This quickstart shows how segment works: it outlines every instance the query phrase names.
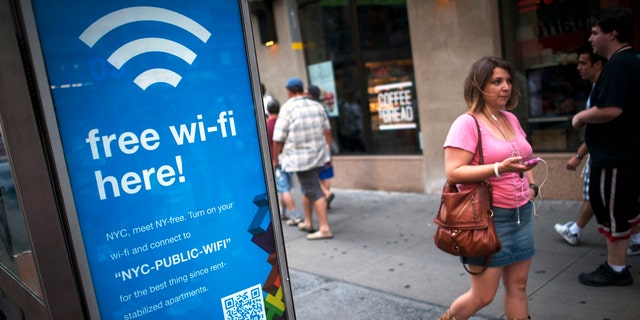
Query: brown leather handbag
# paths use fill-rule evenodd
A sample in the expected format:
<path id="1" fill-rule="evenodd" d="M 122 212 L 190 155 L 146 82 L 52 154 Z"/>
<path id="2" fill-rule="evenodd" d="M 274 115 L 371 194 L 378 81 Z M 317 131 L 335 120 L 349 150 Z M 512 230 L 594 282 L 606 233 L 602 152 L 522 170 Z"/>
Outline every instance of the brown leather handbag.
<path id="1" fill-rule="evenodd" d="M 478 274 L 484 271 L 488 265 L 491 255 L 501 250 L 501 244 L 496 232 L 493 220 L 492 201 L 492 191 L 490 183 L 486 180 L 476 184 L 473 188 L 463 191 L 459 191 L 455 184 L 445 182 L 441 198 L 440 207 L 437 214 L 433 220 L 437 227 L 434 237 L 435 246 L 443 251 L 456 256 L 471 257 L 487 257 L 485 267 L 481 272 L 472 272 L 463 264 L 466 271 L 472 274 Z M 478 128 L 478 142 L 476 151 L 479 155 L 479 165 L 484 164 L 481 135 L 477 119 L 470 114 L 474 119 Z"/>

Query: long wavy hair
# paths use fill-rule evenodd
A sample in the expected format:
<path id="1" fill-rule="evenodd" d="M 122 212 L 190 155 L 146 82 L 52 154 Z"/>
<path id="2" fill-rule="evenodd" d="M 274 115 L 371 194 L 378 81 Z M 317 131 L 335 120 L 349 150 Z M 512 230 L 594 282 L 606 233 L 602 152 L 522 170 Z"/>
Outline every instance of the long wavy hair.
<path id="1" fill-rule="evenodd" d="M 483 110 L 486 104 L 483 95 L 483 88 L 491 79 L 495 68 L 502 68 L 508 72 L 512 79 L 512 86 L 511 95 L 505 107 L 506 110 L 513 110 L 517 105 L 520 92 L 515 81 L 515 76 L 514 71 L 510 63 L 503 58 L 490 56 L 486 56 L 481 58 L 472 65 L 470 72 L 465 81 L 464 88 L 464 97 L 468 106 L 468 110 L 472 112 L 478 112 Z"/>

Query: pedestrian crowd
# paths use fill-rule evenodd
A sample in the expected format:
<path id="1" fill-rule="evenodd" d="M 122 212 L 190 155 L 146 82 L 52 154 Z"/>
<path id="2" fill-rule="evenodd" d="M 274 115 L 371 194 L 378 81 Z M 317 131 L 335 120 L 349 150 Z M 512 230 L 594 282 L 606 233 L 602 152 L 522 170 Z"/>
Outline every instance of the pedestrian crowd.
<path id="1" fill-rule="evenodd" d="M 492 187 L 492 218 L 503 249 L 488 257 L 460 257 L 460 261 L 470 269 L 470 288 L 451 303 L 441 320 L 460 320 L 467 319 L 492 302 L 502 284 L 506 319 L 530 319 L 527 294 L 527 280 L 535 250 L 532 218 L 543 181 L 538 185 L 532 170 L 537 164 L 526 164 L 535 153 L 517 117 L 511 112 L 517 105 L 520 92 L 515 80 L 515 72 L 510 62 L 500 57 L 486 56 L 474 62 L 464 82 L 464 98 L 467 108 L 451 125 L 443 145 L 446 180 L 462 189 L 471 188 L 480 181 L 488 181 Z M 580 245 L 582 230 L 594 216 L 599 232 L 606 238 L 607 256 L 604 262 L 592 271 L 580 273 L 578 280 L 586 286 L 627 286 L 634 282 L 626 262 L 627 256 L 640 254 L 640 170 L 634 157 L 640 153 L 640 145 L 623 137 L 640 137 L 640 54 L 631 45 L 634 27 L 631 9 L 613 6 L 601 9 L 591 18 L 589 48 L 579 52 L 577 71 L 582 79 L 592 84 L 584 110 L 573 115 L 571 123 L 576 130 L 581 130 L 583 142 L 566 164 L 566 170 L 576 171 L 582 162 L 583 204 L 575 220 L 554 225 L 556 232 L 570 245 Z M 334 237 L 326 213 L 335 196 L 331 189 L 333 166 L 331 159 L 332 132 L 327 109 L 322 103 L 320 87 L 311 84 L 305 91 L 302 80 L 293 77 L 286 84 L 288 99 L 281 107 L 273 97 L 265 98 L 270 146 L 283 218 L 287 224 L 306 232 L 309 240 L 330 239 Z M 298 179 L 301 189 L 304 218 L 298 214 L 290 192 L 294 175 Z M 479 138 L 483 141 L 483 163 L 476 152 Z M 311 218 L 314 211 L 317 219 Z"/>

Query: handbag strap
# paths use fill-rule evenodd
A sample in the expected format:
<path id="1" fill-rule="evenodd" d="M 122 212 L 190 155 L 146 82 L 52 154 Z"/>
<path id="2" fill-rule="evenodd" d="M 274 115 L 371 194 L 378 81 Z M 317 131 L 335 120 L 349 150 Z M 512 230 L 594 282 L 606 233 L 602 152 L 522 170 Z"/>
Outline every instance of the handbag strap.
<path id="1" fill-rule="evenodd" d="M 462 264 L 466 272 L 472 275 L 477 275 L 481 274 L 489 267 L 491 256 L 487 256 L 485 260 L 485 263 L 482 270 L 478 272 L 475 272 L 471 271 L 463 261 Z"/>
<path id="2" fill-rule="evenodd" d="M 478 137 L 478 141 L 476 151 L 479 155 L 479 163 L 480 165 L 484 164 L 483 152 L 482 143 L 481 133 L 478 121 L 474 115 L 473 114 L 469 112 L 468 114 L 473 118 L 476 124 Z"/>
<path id="3" fill-rule="evenodd" d="M 468 114 L 473 118 L 476 124 L 478 137 L 478 141 L 476 151 L 478 153 L 479 157 L 479 165 L 485 164 L 484 163 L 482 141 L 480 127 L 477 119 L 473 114 L 469 112 Z M 485 263 L 482 270 L 478 272 L 474 272 L 470 271 L 466 264 L 465 265 L 463 261 L 463 266 L 464 268 L 469 274 L 474 275 L 478 275 L 482 273 L 488 268 L 491 258 L 491 256 L 487 256 L 485 260 Z"/>

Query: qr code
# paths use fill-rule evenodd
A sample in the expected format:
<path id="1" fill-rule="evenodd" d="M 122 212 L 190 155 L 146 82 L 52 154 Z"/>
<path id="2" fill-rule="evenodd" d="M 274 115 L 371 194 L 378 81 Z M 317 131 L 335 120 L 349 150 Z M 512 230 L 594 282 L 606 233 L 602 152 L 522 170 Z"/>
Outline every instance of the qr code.
<path id="1" fill-rule="evenodd" d="M 248 288 L 237 292 L 222 298 L 221 301 L 225 320 L 266 320 L 266 316 L 264 302 L 262 296 L 261 284 L 258 284 Z"/>

